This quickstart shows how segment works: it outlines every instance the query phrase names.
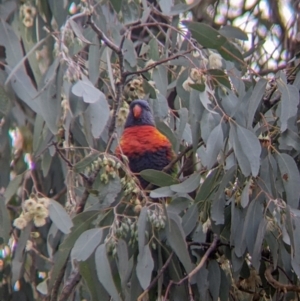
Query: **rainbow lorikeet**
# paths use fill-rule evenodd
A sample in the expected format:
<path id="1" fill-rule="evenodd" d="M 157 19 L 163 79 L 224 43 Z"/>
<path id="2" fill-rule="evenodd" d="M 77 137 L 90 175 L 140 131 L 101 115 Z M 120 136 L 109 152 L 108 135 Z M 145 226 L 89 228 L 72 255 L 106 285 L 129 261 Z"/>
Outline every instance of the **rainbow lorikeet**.
<path id="1" fill-rule="evenodd" d="M 161 133 L 156 129 L 153 116 L 151 110 L 147 101 L 138 99 L 131 102 L 129 114 L 125 123 L 125 127 L 121 137 L 119 146 L 116 149 L 116 154 L 119 158 L 123 154 L 127 156 L 129 161 L 129 167 L 133 173 L 139 173 L 146 169 L 162 170 L 165 167 L 171 162 L 175 155 L 172 149 L 172 145 L 168 138 Z M 149 183 L 144 179 L 142 177 L 138 176 L 142 188 L 145 188 Z M 175 172 L 172 169 L 170 173 Z"/>

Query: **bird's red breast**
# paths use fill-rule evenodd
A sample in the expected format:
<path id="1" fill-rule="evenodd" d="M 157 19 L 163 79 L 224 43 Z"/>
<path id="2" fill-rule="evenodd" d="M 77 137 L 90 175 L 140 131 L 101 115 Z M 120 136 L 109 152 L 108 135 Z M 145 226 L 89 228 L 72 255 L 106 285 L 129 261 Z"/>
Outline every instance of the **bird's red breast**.
<path id="1" fill-rule="evenodd" d="M 125 129 L 120 140 L 120 144 L 116 150 L 116 155 L 120 156 L 122 153 L 127 156 L 141 155 L 147 152 L 154 152 L 158 151 L 162 148 L 170 149 L 169 158 L 167 159 L 171 159 L 172 155 L 172 150 L 171 152 L 172 147 L 170 142 L 167 137 L 162 134 L 153 126 L 144 125 L 142 126 L 138 126 L 130 127 Z"/>

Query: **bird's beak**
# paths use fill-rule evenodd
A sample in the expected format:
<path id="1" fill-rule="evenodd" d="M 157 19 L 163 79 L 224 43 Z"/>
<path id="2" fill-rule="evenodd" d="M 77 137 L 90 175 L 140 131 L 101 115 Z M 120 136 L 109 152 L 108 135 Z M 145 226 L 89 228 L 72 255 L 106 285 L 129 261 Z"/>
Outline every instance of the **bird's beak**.
<path id="1" fill-rule="evenodd" d="M 135 105 L 133 108 L 133 114 L 136 119 L 139 118 L 140 118 L 140 117 L 142 110 L 141 106 L 139 105 Z"/>

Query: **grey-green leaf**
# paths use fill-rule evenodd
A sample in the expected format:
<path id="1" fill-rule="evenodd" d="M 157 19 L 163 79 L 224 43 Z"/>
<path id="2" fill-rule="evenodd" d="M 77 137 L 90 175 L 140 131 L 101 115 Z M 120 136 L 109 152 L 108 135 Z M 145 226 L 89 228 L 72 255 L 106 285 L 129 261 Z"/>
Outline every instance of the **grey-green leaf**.
<path id="1" fill-rule="evenodd" d="M 107 291 L 111 296 L 114 301 L 119 301 L 123 300 L 120 297 L 113 279 L 111 268 L 107 257 L 106 247 L 105 244 L 101 244 L 97 249 L 95 253 L 95 259 L 98 278 L 101 283 Z"/>
<path id="2" fill-rule="evenodd" d="M 300 191 L 300 177 L 298 168 L 295 161 L 294 160 L 290 155 L 283 153 L 281 153 L 276 155 L 276 159 L 278 163 L 279 170 L 281 175 L 281 179 L 283 183 L 285 190 L 287 201 L 288 204 L 293 208 L 298 208 L 299 203 Z"/>
<path id="3" fill-rule="evenodd" d="M 76 259 L 78 261 L 84 261 L 88 259 L 89 257 L 100 243 L 102 239 L 103 230 L 100 228 L 96 228 L 94 229 L 90 229 L 82 233 L 77 240 L 71 252 L 71 257 L 72 259 Z"/>
<path id="4" fill-rule="evenodd" d="M 248 106 L 248 110 L 247 117 L 248 115 L 247 122 L 247 127 L 248 129 L 252 128 L 252 125 L 255 113 L 260 103 L 265 92 L 265 89 L 267 84 L 267 80 L 262 78 L 256 83 L 250 98 L 248 101 L 249 105 Z"/>
<path id="5" fill-rule="evenodd" d="M 98 101 L 101 98 L 105 97 L 101 91 L 95 87 L 91 81 L 86 77 L 85 76 L 82 80 L 78 80 L 72 87 L 72 92 L 76 95 L 80 97 L 83 97 L 84 102 L 89 103 L 94 103 Z"/>
<path id="6" fill-rule="evenodd" d="M 147 169 L 140 172 L 140 176 L 149 182 L 157 186 L 168 186 L 179 183 L 178 182 L 178 180 L 170 175 L 164 172 L 151 169 Z"/>
<path id="7" fill-rule="evenodd" d="M 277 81 L 278 88 L 281 93 L 281 107 L 280 105 L 281 111 L 280 115 L 281 127 L 281 132 L 285 131 L 288 127 L 288 121 L 290 117 L 296 116 L 297 112 L 297 108 L 299 101 L 299 92 L 296 86 L 291 85 L 284 83 L 286 82 L 282 79 L 282 75 Z"/>
<path id="8" fill-rule="evenodd" d="M 213 129 L 209 136 L 207 141 L 205 155 L 203 163 L 207 168 L 207 169 L 211 169 L 211 168 L 216 162 L 218 156 L 223 146 L 223 139 L 224 139 L 223 135 L 222 124 L 220 123 Z"/>
<path id="9" fill-rule="evenodd" d="M 197 173 L 192 174 L 188 179 L 183 182 L 179 184 L 171 185 L 170 188 L 172 191 L 180 193 L 189 193 L 193 191 L 199 186 L 200 182 L 200 173 L 195 172 Z"/>
<path id="10" fill-rule="evenodd" d="M 73 227 L 73 223 L 70 217 L 63 206 L 56 201 L 51 199 L 50 200 L 49 211 L 49 215 L 51 219 L 57 227 L 61 231 L 66 234 L 70 233 L 71 228 Z"/>
<path id="11" fill-rule="evenodd" d="M 146 244 L 143 249 L 143 251 L 138 254 L 136 270 L 137 275 L 142 288 L 146 289 L 150 283 L 151 279 L 152 272 L 154 267 L 154 263 L 150 249 L 149 244 Z"/>
<path id="12" fill-rule="evenodd" d="M 183 265 L 187 273 L 189 273 L 192 269 L 192 265 L 188 251 L 185 239 L 185 235 L 181 225 L 178 221 L 178 216 L 170 212 L 168 213 L 169 221 L 166 234 L 167 234 L 167 239 L 171 247 L 176 254 Z"/>

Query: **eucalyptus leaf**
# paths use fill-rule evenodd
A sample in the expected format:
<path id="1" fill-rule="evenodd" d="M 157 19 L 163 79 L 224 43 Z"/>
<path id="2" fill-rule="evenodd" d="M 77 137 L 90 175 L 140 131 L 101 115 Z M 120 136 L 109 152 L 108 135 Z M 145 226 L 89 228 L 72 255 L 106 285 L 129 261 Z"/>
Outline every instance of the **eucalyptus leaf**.
<path id="1" fill-rule="evenodd" d="M 49 216 L 53 222 L 57 227 L 61 231 L 66 234 L 70 233 L 71 228 L 73 227 L 73 223 L 70 217 L 63 206 L 56 201 L 51 199 L 50 198 L 49 211 Z"/>
<path id="2" fill-rule="evenodd" d="M 123 300 L 120 297 L 113 279 L 111 268 L 107 257 L 106 246 L 105 244 L 101 244 L 96 250 L 95 254 L 95 258 L 97 273 L 100 282 L 110 295 L 114 301 L 119 301 Z"/>
<path id="3" fill-rule="evenodd" d="M 189 193 L 193 191 L 199 186 L 200 182 L 200 173 L 195 172 L 197 173 L 192 174 L 188 179 L 183 182 L 179 184 L 171 185 L 170 188 L 172 191 L 180 193 Z"/>
<path id="4" fill-rule="evenodd" d="M 300 178 L 299 171 L 297 167 L 296 163 L 293 158 L 289 155 L 284 153 L 280 153 L 275 156 L 275 157 L 277 161 L 281 177 L 285 190 L 287 200 L 287 204 L 288 204 L 293 208 L 298 208 L 299 203 L 300 191 Z"/>
<path id="5" fill-rule="evenodd" d="M 157 186 L 168 186 L 179 183 L 178 182 L 178 180 L 170 175 L 164 172 L 150 169 L 147 169 L 140 172 L 140 176 L 144 179 L 153 184 Z"/>
<path id="6" fill-rule="evenodd" d="M 142 252 L 139 252 L 137 260 L 136 272 L 140 283 L 142 288 L 145 290 L 149 285 L 151 280 L 152 273 L 154 266 L 154 262 L 151 253 L 150 248 L 148 243 L 144 247 Z"/>
<path id="7" fill-rule="evenodd" d="M 168 242 L 175 253 L 176 254 L 183 265 L 185 269 L 186 273 L 188 273 L 192 270 L 193 266 L 191 262 L 189 254 L 186 247 L 185 235 L 182 227 L 177 218 L 173 214 L 169 213 L 168 215 L 169 219 L 169 223 L 166 232 Z"/>
<path id="8" fill-rule="evenodd" d="M 96 229 L 90 229 L 82 233 L 77 240 L 71 252 L 71 258 L 76 260 L 79 261 L 83 261 L 87 260 L 94 251 L 96 248 L 100 243 L 102 239 L 103 230 L 98 228 L 94 228 Z"/>

